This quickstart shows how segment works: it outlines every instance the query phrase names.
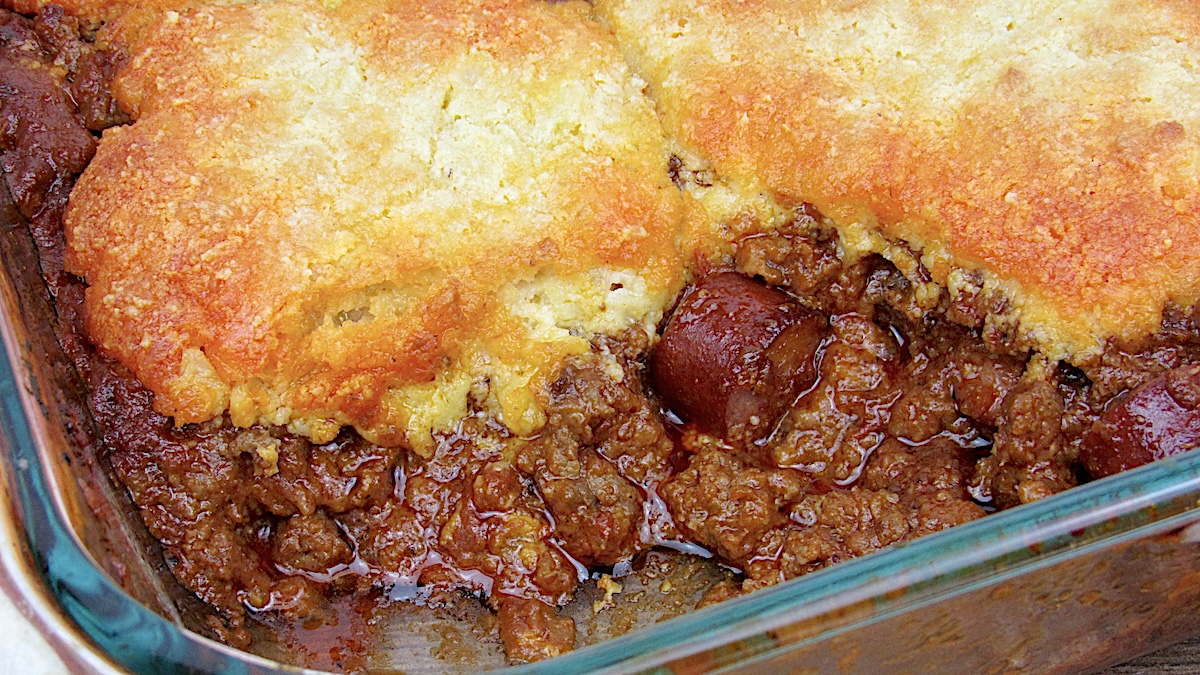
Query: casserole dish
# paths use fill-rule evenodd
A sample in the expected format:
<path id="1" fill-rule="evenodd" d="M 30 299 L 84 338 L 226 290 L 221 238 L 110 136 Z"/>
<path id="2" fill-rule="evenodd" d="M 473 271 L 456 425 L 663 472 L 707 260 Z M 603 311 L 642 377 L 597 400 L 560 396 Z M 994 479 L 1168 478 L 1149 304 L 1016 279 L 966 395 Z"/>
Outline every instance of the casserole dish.
<path id="1" fill-rule="evenodd" d="M 509 673 L 624 672 L 698 672 L 788 668 L 801 672 L 1085 672 L 1118 663 L 1196 634 L 1192 614 L 1200 608 L 1200 454 L 1191 452 L 1076 488 L 1055 496 L 632 632 L 547 662 L 504 670 Z M 93 669 L 106 661 L 133 672 L 302 672 L 289 666 L 229 648 L 194 632 L 200 616 L 170 609 L 171 583 L 139 556 L 120 556 L 138 546 L 136 527 L 87 492 L 106 486 L 103 470 L 67 432 L 72 411 L 54 369 L 48 324 L 27 324 L 23 310 L 47 300 L 27 257 L 33 246 L 24 229 L 4 227 L 3 335 L 7 354 L 0 375 L 5 480 L 16 532 L 29 558 L 6 557 L 5 564 L 58 641 Z M 392 668 L 409 669 L 413 654 L 400 648 L 379 656 Z M 428 643 L 414 652 L 427 655 Z"/>
<path id="2" fill-rule="evenodd" d="M 1143 474 L 1142 497 L 1090 488 L 1063 500 L 1038 502 L 1077 483 L 1080 454 L 1093 477 L 1126 467 L 1124 454 L 1172 454 L 1192 441 L 1160 428 L 1196 422 L 1200 380 L 1192 296 L 1122 267 L 1146 316 L 1127 322 L 1096 309 L 1115 298 L 1092 293 L 1109 272 L 1083 259 L 1084 338 L 1065 294 L 1031 260 L 973 259 L 972 248 L 937 250 L 938 226 L 965 227 L 958 189 L 924 173 L 909 204 L 941 205 L 923 214 L 893 212 L 889 185 L 872 183 L 861 209 L 833 167 L 817 167 L 829 185 L 808 185 L 805 155 L 774 171 L 774 134 L 811 127 L 805 117 L 777 126 L 779 114 L 840 109 L 835 86 L 820 109 L 775 102 L 786 81 L 748 97 L 736 91 L 748 79 L 715 63 L 691 74 L 653 42 L 623 55 L 587 5 L 416 5 L 348 2 L 330 8 L 301 3 L 163 13 L 147 27 L 127 14 L 105 39 L 49 7 L 33 22 L 10 18 L 16 108 L 47 104 L 3 130 L 25 155 L 5 178 L 35 241 L 8 207 L 15 373 L 47 483 L 31 485 L 69 527 L 31 526 L 38 560 L 91 637 L 133 669 L 270 666 L 189 636 L 214 636 L 270 659 L 352 671 L 482 669 L 502 665 L 497 633 L 515 662 L 583 651 L 532 669 L 708 669 L 770 663 L 795 667 L 833 656 L 839 669 L 979 666 L 1088 668 L 1109 657 L 1080 634 L 1056 635 L 1050 656 L 1027 644 L 1031 614 L 1082 630 L 1114 612 L 1169 636 L 1193 597 L 1186 555 L 1128 549 L 1165 529 L 1189 526 L 1188 458 Z M 1148 270 L 1187 282 L 1186 127 L 1154 108 L 1146 142 L 1167 151 L 1174 183 L 1143 170 L 1148 209 L 1135 224 L 1163 246 L 1143 249 Z M 944 150 L 957 180 L 1002 201 L 999 243 L 1030 244 L 1021 228 L 1083 203 L 977 186 L 956 140 L 885 120 L 879 132 L 889 147 Z M 1125 247 L 1125 184 L 1085 202 L 1097 216 L 1064 223 L 1073 242 L 1094 221 L 1106 247 L 1081 247 L 1107 264 Z M 625 637 L 615 637 L 689 607 L 775 584 L 895 544 L 887 554 Z M 668 109 L 699 85 L 700 102 L 664 139 L 644 86 Z M 1003 507 L 1039 504 L 927 544 L 908 542 Z M 149 611 L 122 614 L 114 587 L 78 568 L 83 552 Z M 709 555 L 746 573 L 739 589 L 724 569 L 650 551 L 660 546 Z M 1160 309 L 1162 334 L 1132 354 L 1114 339 L 1138 334 Z M 347 88 L 361 108 L 311 94 L 314 76 Z M 1108 185 L 1121 152 L 1097 174 L 1070 172 L 1081 190 Z M 705 117 L 732 91 L 733 117 L 751 125 L 725 139 L 729 116 Z M 1023 83 L 1017 63 L 970 98 Z M 1031 144 L 1027 156 L 1076 168 L 1080 159 Z M 54 212 L 95 149 L 58 231 Z M 96 51 L 129 38 L 128 69 Z M 696 224 L 728 207 L 731 185 L 751 209 Z M 544 82 L 592 82 L 582 99 Z M 1168 411 L 1147 430 L 1136 423 L 1146 405 Z M 998 133 L 1019 129 L 999 112 L 982 118 Z M 39 136 L 53 117 L 66 131 L 47 147 Z M 677 232 L 710 226 L 713 238 L 691 242 Z M 433 611 L 396 602 L 436 594 Z M 624 59 L 638 60 L 649 84 L 630 74 Z M 345 133 L 363 119 L 380 133 Z M 507 250 L 486 246 L 502 226 Z M 462 598 L 487 598 L 497 617 Z M 418 112 L 397 118 L 381 100 Z M 863 232 L 879 216 L 892 231 Z M 534 46 L 557 45 L 546 60 Z"/>

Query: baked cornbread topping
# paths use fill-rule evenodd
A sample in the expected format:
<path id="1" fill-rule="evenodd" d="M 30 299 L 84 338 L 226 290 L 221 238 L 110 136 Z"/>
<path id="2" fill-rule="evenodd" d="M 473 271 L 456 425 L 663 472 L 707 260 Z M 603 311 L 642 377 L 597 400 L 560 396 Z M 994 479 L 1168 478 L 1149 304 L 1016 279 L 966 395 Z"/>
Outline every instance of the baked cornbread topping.
<path id="1" fill-rule="evenodd" d="M 68 269 L 87 280 L 86 330 L 102 351 L 128 366 L 155 395 L 155 409 L 182 424 L 209 421 L 227 412 L 235 426 L 282 425 L 317 442 L 328 442 L 347 424 L 375 443 L 432 454 L 431 430 L 449 431 L 473 397 L 518 435 L 531 435 L 545 423 L 543 391 L 565 356 L 588 352 L 590 335 L 613 335 L 637 325 L 649 335 L 682 282 L 683 199 L 667 177 L 668 154 L 654 112 L 608 36 L 574 4 L 508 3 L 485 4 L 344 2 L 329 10 L 316 3 L 288 2 L 165 13 L 149 23 L 142 17 L 108 27 L 125 45 L 130 61 L 114 82 L 116 98 L 134 123 L 108 131 L 73 194 L 67 215 Z"/>
<path id="2" fill-rule="evenodd" d="M 838 226 L 850 251 L 882 253 L 917 283 L 916 260 L 931 280 L 955 298 L 978 290 L 998 292 L 1006 302 L 987 316 L 987 323 L 1053 359 L 1099 353 L 1109 337 L 1135 341 L 1157 331 L 1167 302 L 1189 308 L 1197 301 L 1200 252 L 1197 130 L 1200 126 L 1200 81 L 1194 75 L 1197 23 L 1187 3 L 979 1 L 943 4 L 904 0 L 855 3 L 600 0 L 596 11 L 613 30 L 636 71 L 645 78 L 686 173 L 702 175 L 697 193 L 720 223 L 756 207 L 760 218 L 810 203 Z M 925 312 L 937 304 L 937 293 L 925 291 L 919 299 Z"/>
<path id="3" fill-rule="evenodd" d="M 1168 68 L 1178 43 L 1159 58 L 1139 49 L 1172 36 L 1173 9 L 1152 13 L 1119 44 L 1100 30 L 1127 6 L 1100 7 L 1104 16 L 991 1 L 953 18 L 979 35 L 952 41 L 935 10 L 895 3 L 832 9 L 637 4 L 427 3 L 396 1 L 212 7 L 184 2 L 123 13 L 118 2 L 40 8 L 35 18 L 0 12 L 0 214 L 34 233 L 64 348 L 74 359 L 110 463 L 179 582 L 215 609 L 210 634 L 253 651 L 248 627 L 281 622 L 325 623 L 341 597 L 450 606 L 463 591 L 486 602 L 499 617 L 486 634 L 515 662 L 546 659 L 585 643 L 565 607 L 592 574 L 626 574 L 666 547 L 728 566 L 699 604 L 723 600 L 1195 446 L 1200 432 L 1200 330 L 1193 304 L 1186 156 L 1196 151 L 1184 105 L 1167 118 L 1146 113 L 1193 80 Z M 1080 87 L 1059 96 L 1047 88 L 1074 61 L 1027 61 L 1057 44 L 1121 72 L 1141 63 L 1158 93 L 1084 106 Z M 1147 242 L 1159 214 L 1173 252 L 1143 247 L 1122 270 L 1103 272 L 1125 225 L 1132 245 Z M 905 53 L 954 65 L 897 83 L 878 69 L 905 68 Z M 317 663 L 362 670 L 367 646 L 343 644 Z M 1003 125 L 1019 112 L 1034 131 L 1059 124 L 1054 144 Z M 1131 141 L 1143 127 L 1172 142 L 1153 154 Z M 1033 98 L 992 96 L 988 72 Z M 984 199 L 1007 176 L 1011 211 Z M 902 34 L 942 50 L 894 49 Z M 1014 154 L 982 150 L 987 135 Z M 1067 243 L 1049 247 L 1040 227 Z"/>

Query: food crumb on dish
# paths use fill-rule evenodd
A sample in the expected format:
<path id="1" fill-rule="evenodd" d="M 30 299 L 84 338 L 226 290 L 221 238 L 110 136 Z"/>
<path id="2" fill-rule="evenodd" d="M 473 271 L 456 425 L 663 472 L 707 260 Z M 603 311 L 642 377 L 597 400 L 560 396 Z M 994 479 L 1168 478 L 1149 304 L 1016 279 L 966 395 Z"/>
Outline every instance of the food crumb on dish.
<path id="1" fill-rule="evenodd" d="M 602 574 L 596 582 L 597 587 L 605 593 L 603 598 L 594 602 L 592 608 L 594 613 L 598 613 L 606 609 L 615 605 L 614 600 L 615 595 L 622 592 L 623 588 L 621 584 L 616 581 L 608 574 Z"/>

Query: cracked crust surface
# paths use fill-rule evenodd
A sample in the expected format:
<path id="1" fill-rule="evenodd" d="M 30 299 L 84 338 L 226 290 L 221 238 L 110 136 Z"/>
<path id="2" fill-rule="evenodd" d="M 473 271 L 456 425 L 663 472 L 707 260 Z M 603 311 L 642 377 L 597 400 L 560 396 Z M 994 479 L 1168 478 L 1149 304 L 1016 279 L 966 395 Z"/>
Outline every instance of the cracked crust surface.
<path id="1" fill-rule="evenodd" d="M 635 68 L 648 81 L 668 131 L 688 167 L 715 174 L 716 187 L 697 191 L 719 217 L 765 193 L 784 209 L 811 202 L 842 229 L 909 243 L 938 282 L 952 287 L 957 268 L 981 272 L 987 284 L 1004 292 L 1011 304 L 1002 320 L 1055 358 L 1097 351 L 1107 337 L 1136 339 L 1157 330 L 1165 303 L 1194 304 L 1200 281 L 1200 78 L 1196 66 L 1200 23 L 1188 3 L 1123 0 L 925 2 L 905 0 L 797 3 L 785 0 L 598 0 L 597 11 L 610 24 Z"/>
<path id="2" fill-rule="evenodd" d="M 181 424 L 206 420 L 228 411 L 235 424 L 285 424 L 319 442 L 330 438 L 349 423 L 374 442 L 430 451 L 429 428 L 444 428 L 465 414 L 468 395 L 493 410 L 517 433 L 533 433 L 544 421 L 540 391 L 566 355 L 587 352 L 591 335 L 653 326 L 682 282 L 683 266 L 676 240 L 683 215 L 682 199 L 667 174 L 668 153 L 653 111 L 608 34 L 584 18 L 585 5 L 506 1 L 469 3 L 360 0 L 330 8 L 304 1 L 168 12 L 123 31 L 120 22 L 110 30 L 128 41 L 129 60 L 116 81 L 116 96 L 136 122 L 106 131 L 96 156 L 74 190 L 67 216 L 68 268 L 87 279 L 87 331 L 102 351 L 125 363 L 155 395 L 155 408 Z"/>

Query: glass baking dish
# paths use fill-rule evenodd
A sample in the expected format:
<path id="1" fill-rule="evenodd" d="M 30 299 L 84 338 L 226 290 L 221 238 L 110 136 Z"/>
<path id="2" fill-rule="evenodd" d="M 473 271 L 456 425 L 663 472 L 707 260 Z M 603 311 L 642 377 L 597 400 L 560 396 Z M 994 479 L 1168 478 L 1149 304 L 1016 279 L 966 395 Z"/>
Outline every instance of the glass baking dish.
<path id="1" fill-rule="evenodd" d="M 1200 632 L 1193 619 L 1200 607 L 1200 453 L 1192 452 L 855 560 L 756 593 L 644 627 L 547 662 L 501 671 L 508 673 L 652 672 L 685 673 L 762 669 L 801 672 L 1084 672 L 1115 664 Z M 7 524 L 27 550 L 1 556 L 10 595 L 15 584 L 43 630 L 78 669 L 100 671 L 114 666 L 138 672 L 313 673 L 241 652 L 202 636 L 205 607 L 173 582 L 154 544 L 108 476 L 102 454 L 96 451 L 76 377 L 56 341 L 53 304 L 37 270 L 36 248 L 26 229 L 8 221 L 0 231 L 2 332 L 7 358 L 0 361 L 0 468 L 7 486 Z M 438 667 L 423 666 L 406 672 L 431 672 Z"/>

